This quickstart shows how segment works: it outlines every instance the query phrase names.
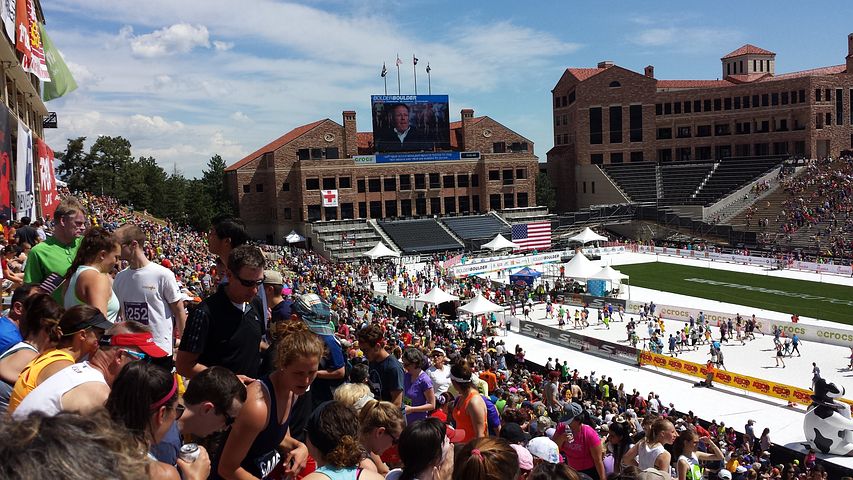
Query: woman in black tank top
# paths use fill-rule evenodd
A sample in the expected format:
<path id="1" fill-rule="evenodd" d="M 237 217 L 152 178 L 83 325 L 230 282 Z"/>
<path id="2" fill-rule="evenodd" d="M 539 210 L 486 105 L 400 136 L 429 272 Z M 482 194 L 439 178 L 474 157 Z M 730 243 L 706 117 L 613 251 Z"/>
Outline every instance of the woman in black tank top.
<path id="1" fill-rule="evenodd" d="M 305 444 L 292 438 L 288 432 L 292 408 L 298 397 L 306 391 L 316 376 L 320 359 L 324 353 L 325 345 L 319 337 L 311 332 L 300 322 L 284 322 L 287 335 L 279 339 L 276 349 L 276 369 L 270 374 L 249 385 L 247 389 L 247 399 L 224 443 L 217 464 L 211 473 L 211 479 L 254 478 L 263 479 L 268 477 L 279 464 L 284 463 L 285 474 L 293 475 L 299 472 L 305 464 L 308 454 Z"/>

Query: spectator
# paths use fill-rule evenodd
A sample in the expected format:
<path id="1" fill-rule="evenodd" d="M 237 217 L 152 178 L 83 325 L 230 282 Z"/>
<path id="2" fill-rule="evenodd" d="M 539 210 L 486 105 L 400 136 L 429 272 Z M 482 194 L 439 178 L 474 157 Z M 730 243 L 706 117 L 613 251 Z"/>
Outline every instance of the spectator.
<path id="1" fill-rule="evenodd" d="M 454 468 L 454 456 L 451 440 L 447 435 L 447 425 L 432 417 L 424 420 L 415 422 L 406 426 L 399 438 L 399 452 L 403 467 L 390 471 L 385 480 L 411 480 L 431 478 L 436 480 L 449 478 Z"/>
<path id="2" fill-rule="evenodd" d="M 85 229 L 86 221 L 83 207 L 77 199 L 69 196 L 62 199 L 54 212 L 54 228 L 53 235 L 42 242 L 33 247 L 28 257 L 24 272 L 24 282 L 31 284 L 40 284 L 52 274 L 60 278 L 65 276 L 74 258 L 80 245 L 81 237 Z M 62 295 L 60 291 L 52 290 L 54 299 L 62 305 Z M 57 287 L 59 283 L 57 281 L 53 288 Z"/>
<path id="3" fill-rule="evenodd" d="M 19 245 L 23 245 L 25 243 L 35 246 L 39 241 L 38 231 L 31 225 L 31 217 L 25 216 L 20 218 L 20 226 L 16 230 L 15 236 Z"/>
<path id="4" fill-rule="evenodd" d="M 446 364 L 447 357 L 443 349 L 436 347 L 431 352 L 432 365 L 427 369 L 427 373 L 431 379 L 436 397 L 448 391 L 451 385 L 450 374 L 450 366 Z"/>
<path id="5" fill-rule="evenodd" d="M 109 329 L 99 342 L 100 348 L 91 356 L 90 360 L 69 366 L 55 374 L 35 388 L 20 404 L 13 414 L 13 418 L 20 419 L 35 411 L 40 411 L 52 416 L 61 411 L 88 413 L 104 406 L 113 383 L 121 368 L 129 362 L 165 356 L 165 352 L 154 344 L 150 332 L 141 324 L 134 322 L 122 322 Z"/>
<path id="6" fill-rule="evenodd" d="M 264 275 L 264 290 L 271 313 L 271 322 L 275 322 L 289 320 L 291 315 L 291 308 L 292 302 L 283 298 L 282 291 L 284 281 L 281 273 L 275 270 L 265 270 Z"/>
<path id="7" fill-rule="evenodd" d="M 59 338 L 56 348 L 42 353 L 25 367 L 15 382 L 10 396 L 8 414 L 14 413 L 21 401 L 37 387 L 56 373 L 88 356 L 94 355 L 98 350 L 99 341 L 103 336 L 105 331 L 114 327 L 100 311 L 93 307 L 86 305 L 80 305 L 67 310 L 62 316 L 53 334 Z"/>
<path id="8" fill-rule="evenodd" d="M 121 257 L 128 262 L 128 267 L 116 275 L 113 288 L 120 302 L 122 319 L 137 321 L 150 325 L 156 344 L 169 354 L 161 361 L 161 366 L 170 371 L 174 365 L 173 358 L 174 339 L 181 337 L 187 318 L 182 295 L 173 272 L 158 264 L 149 261 L 145 254 L 146 238 L 144 231 L 136 225 L 126 224 L 117 229 L 114 235 L 121 248 Z"/>
<path id="9" fill-rule="evenodd" d="M 678 435 L 672 423 L 667 418 L 656 418 L 646 433 L 645 438 L 633 446 L 626 454 L 622 460 L 623 464 L 637 466 L 642 470 L 650 468 L 654 468 L 661 471 L 669 472 L 671 460 L 671 453 L 665 449 L 664 445 L 670 445 L 674 442 Z"/>
<path id="10" fill-rule="evenodd" d="M 577 473 L 567 465 L 559 463 L 555 463 L 541 462 L 533 468 L 526 480 L 581 480 Z"/>
<path id="11" fill-rule="evenodd" d="M 12 290 L 16 289 L 22 285 L 24 277 L 23 274 L 18 272 L 13 269 L 13 264 L 16 263 L 17 248 L 12 245 L 8 245 L 2 248 L 2 256 L 0 259 L 0 266 L 2 269 L 2 277 L 4 280 L 3 290 Z"/>
<path id="12" fill-rule="evenodd" d="M 366 383 L 344 383 L 334 391 L 334 400 L 350 406 L 359 412 L 371 401 L 375 401 L 369 387 Z"/>
<path id="13" fill-rule="evenodd" d="M 579 403 L 573 402 L 565 405 L 564 410 L 564 415 L 554 434 L 554 440 L 567 460 L 568 465 L 575 470 L 592 478 L 602 480 L 606 478 L 603 460 L 603 447 L 600 439 L 594 428 L 582 422 L 585 414 L 583 407 Z M 573 440 L 568 441 L 569 432 Z"/>
<path id="14" fill-rule="evenodd" d="M 29 283 L 15 289 L 11 298 L 9 310 L 7 315 L 0 317 L 0 354 L 4 353 L 11 347 L 17 344 L 23 340 L 19 328 L 19 324 L 23 315 L 23 303 L 26 298 L 33 293 L 38 287 Z"/>
<path id="15" fill-rule="evenodd" d="M 504 480 L 517 478 L 519 471 L 518 455 L 506 440 L 493 437 L 477 438 L 465 444 L 459 451 L 454 462 L 453 480 Z"/>
<path id="16" fill-rule="evenodd" d="M 384 333 L 379 325 L 373 324 L 362 329 L 358 333 L 359 346 L 364 353 L 369 362 L 370 372 L 370 384 L 372 390 L 378 399 L 394 403 L 398 408 L 402 408 L 403 390 L 403 370 L 399 361 L 388 353 L 384 347 L 385 342 Z"/>
<path id="17" fill-rule="evenodd" d="M 700 437 L 693 429 L 687 429 L 680 433 L 673 446 L 673 455 L 676 459 L 676 468 L 678 480 L 702 480 L 703 476 L 703 469 L 700 462 L 719 461 L 724 459 L 723 453 L 713 440 L 709 437 Z M 706 449 L 710 449 L 712 453 L 708 453 L 697 450 L 697 444 L 701 442 Z"/>
<path id="18" fill-rule="evenodd" d="M 308 440 L 307 444 L 312 457 L 316 460 L 318 467 L 314 472 L 306 476 L 304 480 L 326 480 L 330 479 L 343 480 L 383 480 L 383 476 L 377 473 L 362 469 L 358 466 L 362 456 L 357 439 L 358 435 L 358 422 L 352 409 L 334 401 L 322 403 L 312 414 L 307 423 Z"/>
<path id="19" fill-rule="evenodd" d="M 414 347 L 404 349 L 402 360 L 404 371 L 404 394 L 407 401 L 403 408 L 406 418 L 406 423 L 412 423 L 417 420 L 425 419 L 436 407 L 436 399 L 432 383 L 429 376 L 423 371 L 423 367 L 426 362 L 426 358 L 420 350 Z"/>
<path id="20" fill-rule="evenodd" d="M 258 288 L 262 285 L 265 260 L 260 250 L 253 246 L 246 245 L 233 249 L 228 258 L 228 284 L 204 300 L 191 314 L 176 357 L 177 373 L 189 378 L 211 366 L 223 366 L 249 381 L 258 374 L 260 363 L 259 351 L 264 327 L 262 306 L 257 296 Z"/>
<path id="21" fill-rule="evenodd" d="M 323 341 L 326 347 L 326 352 L 321 359 L 317 376 L 312 385 L 311 392 L 312 410 L 322 403 L 333 399 L 333 391 L 345 382 L 346 370 L 346 360 L 339 341 L 335 335 L 334 325 L 330 321 L 330 306 L 317 295 L 312 293 L 308 293 L 299 296 L 294 303 L 292 309 L 307 326 L 315 334 Z"/>
<path id="22" fill-rule="evenodd" d="M 361 446 L 368 455 L 359 463 L 363 469 L 373 471 L 384 475 L 388 472 L 388 468 L 380 458 L 383 453 L 397 444 L 406 422 L 400 409 L 390 402 L 370 400 L 360 409 L 359 420 L 360 425 L 358 438 Z"/>
<path id="23" fill-rule="evenodd" d="M 223 367 L 214 366 L 207 369 L 198 374 L 188 385 L 181 399 L 185 411 L 178 421 L 179 429 L 182 434 L 202 438 L 229 427 L 233 424 L 247 398 L 247 389 L 237 378 L 234 374 Z"/>
<path id="24" fill-rule="evenodd" d="M 93 226 L 84 235 L 76 255 L 66 274 L 65 279 L 67 285 L 64 295 L 64 307 L 67 309 L 80 304 L 87 304 L 99 309 L 107 318 L 110 322 L 115 323 L 118 319 L 120 305 L 117 297 L 112 288 L 113 281 L 110 275 L 120 260 L 121 248 L 116 238 L 102 227 Z"/>

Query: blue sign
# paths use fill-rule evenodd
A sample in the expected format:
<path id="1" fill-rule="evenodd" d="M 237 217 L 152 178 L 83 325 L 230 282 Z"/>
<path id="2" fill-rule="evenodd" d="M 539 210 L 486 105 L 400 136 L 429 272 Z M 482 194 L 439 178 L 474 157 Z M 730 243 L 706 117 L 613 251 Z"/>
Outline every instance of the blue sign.
<path id="1" fill-rule="evenodd" d="M 425 103 L 429 102 L 434 103 L 448 103 L 449 99 L 449 95 L 371 95 L 371 103 L 407 103 L 405 104 L 414 103 Z"/>
<path id="2" fill-rule="evenodd" d="M 426 162 L 448 161 L 471 160 L 479 160 L 480 156 L 480 152 L 466 152 L 450 151 L 448 152 L 431 152 L 411 153 L 389 154 L 378 154 L 374 156 L 376 164 L 393 163 Z M 361 163 L 368 163 L 363 161 Z"/>

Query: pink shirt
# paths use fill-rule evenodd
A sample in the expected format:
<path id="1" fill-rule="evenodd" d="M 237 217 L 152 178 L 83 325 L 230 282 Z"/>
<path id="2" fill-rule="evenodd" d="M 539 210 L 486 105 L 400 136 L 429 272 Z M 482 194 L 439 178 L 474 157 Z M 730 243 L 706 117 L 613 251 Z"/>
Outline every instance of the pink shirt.
<path id="1" fill-rule="evenodd" d="M 586 470 L 594 467 L 594 462 L 590 450 L 594 445 L 601 443 L 601 439 L 593 428 L 584 424 L 581 427 L 579 434 L 573 436 L 572 442 L 564 442 L 562 446 L 561 451 L 567 460 L 569 466 L 576 470 Z M 555 435 L 560 434 L 569 428 L 567 424 L 562 423 L 558 427 Z"/>

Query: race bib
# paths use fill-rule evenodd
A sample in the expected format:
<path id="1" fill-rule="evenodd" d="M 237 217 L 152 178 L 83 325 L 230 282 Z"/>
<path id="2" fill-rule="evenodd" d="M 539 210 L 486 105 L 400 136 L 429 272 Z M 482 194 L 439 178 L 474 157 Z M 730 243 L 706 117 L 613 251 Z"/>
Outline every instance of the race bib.
<path id="1" fill-rule="evenodd" d="M 149 308 L 147 302 L 124 302 L 124 306 L 125 320 L 130 321 L 135 321 L 144 324 L 149 324 Z"/>
<path id="2" fill-rule="evenodd" d="M 272 472 L 281 461 L 281 456 L 278 450 L 272 450 L 254 460 L 260 474 L 260 478 L 265 478 L 272 473 Z"/>

